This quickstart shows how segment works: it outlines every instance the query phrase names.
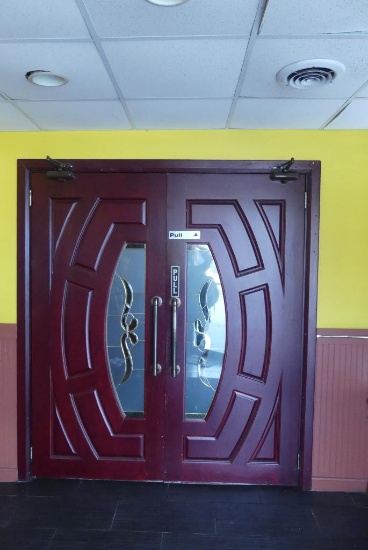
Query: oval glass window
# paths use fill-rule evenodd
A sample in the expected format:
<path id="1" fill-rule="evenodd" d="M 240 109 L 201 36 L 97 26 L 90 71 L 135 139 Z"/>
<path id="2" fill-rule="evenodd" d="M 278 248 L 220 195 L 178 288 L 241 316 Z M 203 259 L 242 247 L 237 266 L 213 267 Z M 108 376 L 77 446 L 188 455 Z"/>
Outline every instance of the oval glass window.
<path id="1" fill-rule="evenodd" d="M 120 255 L 113 278 L 109 295 L 106 328 L 106 335 L 108 362 L 112 381 L 118 401 L 126 416 L 131 417 L 144 417 L 144 363 L 145 343 L 144 339 L 145 329 L 145 291 L 146 269 L 146 250 L 144 244 L 127 244 Z"/>
<path id="2" fill-rule="evenodd" d="M 200 420 L 205 419 L 215 395 L 222 372 L 226 338 L 226 318 L 224 298 L 219 274 L 211 251 L 208 245 L 202 244 L 190 244 L 187 248 L 187 287 L 186 306 L 187 314 L 186 337 L 186 377 L 185 400 L 185 419 L 190 420 Z"/>

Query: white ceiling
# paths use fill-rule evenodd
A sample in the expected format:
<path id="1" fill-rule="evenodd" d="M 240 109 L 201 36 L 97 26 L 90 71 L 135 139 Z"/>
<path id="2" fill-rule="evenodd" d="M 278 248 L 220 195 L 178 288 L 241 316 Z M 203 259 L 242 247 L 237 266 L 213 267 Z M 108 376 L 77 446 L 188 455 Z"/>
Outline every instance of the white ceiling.
<path id="1" fill-rule="evenodd" d="M 0 131 L 156 129 L 368 129 L 368 0 L 189 0 L 176 7 L 160 7 L 144 0 L 2 0 L 0 26 Z M 277 71 L 292 63 L 315 58 L 336 60 L 345 66 L 345 71 L 325 87 L 298 89 L 280 85 L 276 80 Z M 48 70 L 68 76 L 69 82 L 61 87 L 42 88 L 27 81 L 24 74 L 33 70 Z"/>

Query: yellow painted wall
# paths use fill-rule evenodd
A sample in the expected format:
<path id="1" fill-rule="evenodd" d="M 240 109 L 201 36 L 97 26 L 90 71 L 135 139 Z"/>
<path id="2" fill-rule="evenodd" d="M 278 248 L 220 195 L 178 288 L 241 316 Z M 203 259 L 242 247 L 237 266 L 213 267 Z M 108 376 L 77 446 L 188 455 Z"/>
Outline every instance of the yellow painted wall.
<path id="1" fill-rule="evenodd" d="M 288 159 L 292 156 L 299 160 L 322 160 L 320 251 L 319 288 L 318 303 L 318 327 L 323 328 L 368 328 L 368 176 L 368 131 L 254 131 L 221 130 L 215 131 L 48 132 L 22 133 L 0 133 L 0 183 L 1 187 L 0 216 L 1 229 L 0 236 L 0 323 L 16 323 L 16 159 L 21 158 L 45 158 L 47 154 L 55 158 L 107 158 L 236 159 L 245 160 Z"/>

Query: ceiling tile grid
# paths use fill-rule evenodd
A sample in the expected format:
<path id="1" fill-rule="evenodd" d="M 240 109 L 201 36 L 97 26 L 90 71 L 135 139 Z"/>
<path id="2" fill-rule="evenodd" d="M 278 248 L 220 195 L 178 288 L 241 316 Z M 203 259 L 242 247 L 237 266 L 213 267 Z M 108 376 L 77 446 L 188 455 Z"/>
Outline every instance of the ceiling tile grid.
<path id="1" fill-rule="evenodd" d="M 260 0 L 190 0 L 179 6 L 164 8 L 150 3 L 144 0 L 84 0 L 84 4 L 99 36 L 105 38 L 139 37 L 216 36 L 249 36 L 255 17 L 258 6 Z"/>
<path id="2" fill-rule="evenodd" d="M 1 0 L 0 40 L 6 39 L 10 40 L 29 39 L 41 40 L 46 39 L 90 39 L 89 31 L 75 1 L 74 0 Z"/>
<path id="3" fill-rule="evenodd" d="M 120 101 L 114 101 L 34 101 L 27 102 L 21 101 L 16 103 L 21 109 L 30 119 L 35 120 L 42 129 L 47 130 L 123 130 L 130 129 L 130 125 Z"/>
<path id="4" fill-rule="evenodd" d="M 260 35 L 298 35 L 351 33 L 368 32 L 368 3 L 364 0 L 305 0 L 291 3 L 290 0 L 270 0 L 264 16 L 260 31 Z"/>
<path id="5" fill-rule="evenodd" d="M 144 0 L 3 0 L 0 24 L 0 131 L 132 129 L 211 129 L 234 128 L 257 129 L 368 129 L 367 104 L 368 98 L 368 0 L 307 0 L 292 3 L 288 0 L 190 0 L 173 7 L 158 6 Z M 275 75 L 286 66 L 305 60 L 323 60 L 324 65 L 334 62 L 343 64 L 344 70 L 331 76 L 331 83 L 317 87 L 314 75 L 304 79 L 302 89 L 279 83 Z M 67 76 L 68 83 L 59 87 L 40 87 L 29 82 L 24 75 L 33 70 L 51 71 Z M 323 62 L 311 62 L 313 68 Z"/>
<path id="6" fill-rule="evenodd" d="M 202 39 L 180 40 L 172 40 L 147 40 L 123 42 L 103 42 L 103 46 L 110 64 L 123 94 L 127 99 L 153 98 L 233 98 L 247 45 L 247 39 Z"/>
<path id="7" fill-rule="evenodd" d="M 0 90 L 14 100 L 38 100 L 113 99 L 117 96 L 110 79 L 94 45 L 89 43 L 71 42 L 48 42 L 38 43 L 33 42 L 29 43 L 0 43 L 0 55 L 2 71 L 0 73 Z M 31 84 L 25 77 L 26 72 L 40 69 L 60 73 L 68 77 L 69 81 L 66 85 L 58 87 L 42 87 Z"/>
<path id="8" fill-rule="evenodd" d="M 235 109 L 231 124 L 231 128 L 261 129 L 317 129 L 324 125 L 326 118 L 332 117 L 336 111 L 342 107 L 343 101 L 334 99 L 283 99 L 279 98 L 265 99 L 240 98 Z"/>
<path id="9" fill-rule="evenodd" d="M 225 129 L 228 116 L 231 105 L 231 99 L 196 99 L 160 100 L 139 100 L 127 102 L 128 108 L 136 125 L 137 129 Z"/>
<path id="10" fill-rule="evenodd" d="M 339 130 L 347 128 L 363 130 L 368 128 L 368 98 L 366 99 L 357 98 L 352 101 L 341 113 L 338 117 L 333 120 L 327 127 L 328 130 Z"/>
<path id="11" fill-rule="evenodd" d="M 37 131 L 40 129 L 34 124 L 25 116 L 13 106 L 8 102 L 0 101 L 0 111 L 1 131 Z"/>
<path id="12" fill-rule="evenodd" d="M 241 92 L 241 96 L 260 97 L 290 97 L 302 99 L 327 98 L 336 98 L 347 99 L 368 81 L 368 33 L 366 37 L 358 37 L 354 39 L 340 37 L 296 38 L 259 38 L 255 44 Z M 314 59 L 323 59 L 328 67 L 328 60 L 338 61 L 345 66 L 345 72 L 331 84 L 319 87 L 308 86 L 301 90 L 288 86 L 281 86 L 275 78 L 279 70 L 295 62 Z"/>

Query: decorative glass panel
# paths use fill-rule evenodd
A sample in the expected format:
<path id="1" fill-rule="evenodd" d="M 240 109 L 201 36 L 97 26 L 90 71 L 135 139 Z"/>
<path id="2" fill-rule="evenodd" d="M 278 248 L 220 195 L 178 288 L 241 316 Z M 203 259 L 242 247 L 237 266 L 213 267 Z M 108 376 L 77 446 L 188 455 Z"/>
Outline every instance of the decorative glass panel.
<path id="1" fill-rule="evenodd" d="M 108 304 L 108 311 L 106 327 L 106 336 L 109 366 L 112 380 L 119 403 L 127 416 L 144 417 L 144 391 L 145 307 L 146 253 L 145 244 L 127 244 L 121 254 L 113 277 Z"/>
<path id="2" fill-rule="evenodd" d="M 187 246 L 187 294 L 186 367 L 185 415 L 185 419 L 204 419 L 207 414 L 213 400 L 222 371 L 226 337 L 226 320 L 224 299 L 219 275 L 209 245 L 195 244 Z"/>

